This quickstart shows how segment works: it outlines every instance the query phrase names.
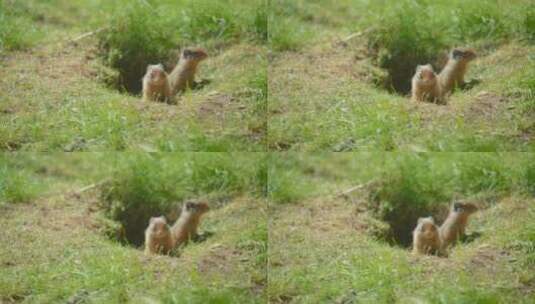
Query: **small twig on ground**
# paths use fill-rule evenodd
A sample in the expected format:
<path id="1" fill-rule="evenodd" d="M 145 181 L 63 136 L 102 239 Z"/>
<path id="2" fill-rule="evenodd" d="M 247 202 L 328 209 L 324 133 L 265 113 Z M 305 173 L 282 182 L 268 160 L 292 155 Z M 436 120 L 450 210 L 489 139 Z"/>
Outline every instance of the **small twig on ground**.
<path id="1" fill-rule="evenodd" d="M 362 33 L 364 32 L 358 31 L 360 32 L 353 33 L 350 35 L 342 39 L 341 42 L 347 42 L 352 39 L 356 37 L 358 37 L 364 34 Z"/>
<path id="2" fill-rule="evenodd" d="M 108 178 L 107 178 L 95 183 L 91 184 L 81 188 L 76 191 L 74 191 L 73 190 L 72 195 L 79 196 L 83 193 L 85 192 L 101 186 L 111 180 Z"/>
<path id="3" fill-rule="evenodd" d="M 335 197 L 338 197 L 347 196 L 353 192 L 367 187 L 377 182 L 378 181 L 374 179 L 366 183 L 357 185 L 336 194 Z"/>
<path id="4" fill-rule="evenodd" d="M 72 39 L 68 42 L 75 43 L 79 42 L 78 41 L 88 37 L 92 36 L 101 32 L 107 29 L 107 27 L 103 27 L 93 31 L 87 32 Z"/>
<path id="5" fill-rule="evenodd" d="M 358 37 L 362 36 L 371 32 L 375 29 L 372 28 L 367 28 L 367 29 L 353 33 L 340 40 L 339 39 L 339 43 L 347 43 L 351 40 Z"/>

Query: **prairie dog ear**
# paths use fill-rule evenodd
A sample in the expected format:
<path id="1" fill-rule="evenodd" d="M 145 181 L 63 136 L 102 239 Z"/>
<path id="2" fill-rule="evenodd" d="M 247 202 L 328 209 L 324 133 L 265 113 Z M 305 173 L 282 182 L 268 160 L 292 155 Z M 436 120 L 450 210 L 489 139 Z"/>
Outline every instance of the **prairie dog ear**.
<path id="1" fill-rule="evenodd" d="M 193 53 L 190 49 L 186 48 L 184 50 L 183 48 L 182 55 L 182 56 L 188 58 L 186 57 L 190 57 L 194 54 Z"/>
<path id="2" fill-rule="evenodd" d="M 421 217 L 417 219 L 419 220 L 417 221 L 418 225 L 421 225 L 424 221 L 426 219 Z"/>
<path id="3" fill-rule="evenodd" d="M 155 66 L 163 70 L 164 68 L 163 64 L 160 63 Z"/>
<path id="4" fill-rule="evenodd" d="M 463 57 L 464 53 L 464 52 L 458 49 L 453 49 L 451 53 L 452 58 L 457 59 L 459 59 Z"/>
<path id="5" fill-rule="evenodd" d="M 149 224 L 153 224 L 154 222 L 157 218 L 155 217 L 151 217 L 149 221 Z"/>
<path id="6" fill-rule="evenodd" d="M 427 219 L 432 223 L 435 224 L 434 218 L 431 216 L 430 215 Z"/>

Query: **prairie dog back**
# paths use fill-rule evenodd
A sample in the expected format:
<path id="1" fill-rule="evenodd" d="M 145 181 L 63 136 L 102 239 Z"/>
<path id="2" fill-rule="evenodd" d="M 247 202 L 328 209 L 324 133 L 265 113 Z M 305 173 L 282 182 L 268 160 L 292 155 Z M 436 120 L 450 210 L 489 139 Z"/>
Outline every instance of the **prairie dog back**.
<path id="1" fill-rule="evenodd" d="M 198 64 L 202 61 L 208 57 L 208 55 L 204 49 L 200 48 L 185 48 L 182 52 L 178 63 L 171 73 L 169 77 L 169 81 L 171 86 L 171 92 L 173 95 L 177 93 L 185 90 L 192 87 L 194 83 L 195 75 L 197 71 Z"/>
<path id="2" fill-rule="evenodd" d="M 446 66 L 443 68 L 438 77 L 440 86 L 444 95 L 450 92 L 456 87 L 464 85 L 464 77 L 467 71 L 468 63 L 475 59 L 477 56 L 474 50 L 470 49 L 462 48 L 455 48 L 450 52 Z"/>
<path id="3" fill-rule="evenodd" d="M 468 223 L 468 217 L 479 209 L 474 204 L 468 203 L 457 203 L 452 204 L 450 211 L 447 218 L 441 226 L 440 229 L 440 233 L 444 249 L 451 245 L 455 243 L 460 237 L 465 235 L 466 227 Z"/>
<path id="4" fill-rule="evenodd" d="M 197 236 L 197 231 L 202 215 L 209 211 L 209 205 L 203 202 L 195 202 L 189 201 L 183 204 L 181 216 L 172 227 L 171 232 L 174 242 L 174 247 L 179 246 L 182 244 L 186 244 L 189 240 Z"/>

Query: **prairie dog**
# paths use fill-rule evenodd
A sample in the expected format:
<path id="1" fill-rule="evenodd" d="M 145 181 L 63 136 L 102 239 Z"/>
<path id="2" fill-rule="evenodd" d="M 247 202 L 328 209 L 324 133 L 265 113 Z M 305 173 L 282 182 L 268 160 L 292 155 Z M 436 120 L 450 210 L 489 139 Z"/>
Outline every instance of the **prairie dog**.
<path id="1" fill-rule="evenodd" d="M 446 66 L 442 70 L 438 76 L 439 84 L 443 93 L 446 94 L 452 91 L 455 87 L 464 85 L 464 77 L 467 71 L 468 63 L 476 58 L 476 54 L 474 50 L 470 49 L 460 48 L 455 48 L 450 52 Z"/>
<path id="2" fill-rule="evenodd" d="M 191 88 L 194 82 L 197 67 L 200 62 L 208 57 L 207 53 L 203 49 L 199 48 L 185 48 L 182 52 L 178 63 L 171 73 L 169 77 L 169 81 L 171 86 L 171 91 L 173 95 L 186 89 Z"/>
<path id="3" fill-rule="evenodd" d="M 166 254 L 172 250 L 173 246 L 173 242 L 171 233 L 165 217 L 161 216 L 159 217 L 151 217 L 148 227 L 145 232 L 145 254 L 149 255 L 152 254 L 157 254 L 161 253 Z"/>
<path id="4" fill-rule="evenodd" d="M 469 216 L 479 209 L 473 204 L 469 203 L 453 203 L 447 218 L 442 225 L 439 230 L 442 241 L 442 247 L 445 248 L 453 244 L 457 241 L 459 237 L 464 236 Z"/>
<path id="5" fill-rule="evenodd" d="M 174 247 L 179 246 L 182 244 L 186 244 L 192 238 L 197 237 L 197 229 L 199 225 L 201 216 L 209 210 L 209 206 L 203 202 L 193 202 L 189 201 L 189 202 L 184 203 L 180 217 L 172 227 L 171 229 L 171 233 L 173 237 Z"/>
<path id="6" fill-rule="evenodd" d="M 411 101 L 422 101 L 441 102 L 441 94 L 437 76 L 430 64 L 425 65 L 417 65 L 416 72 L 412 79 L 412 86 L 411 90 L 412 94 Z"/>
<path id="7" fill-rule="evenodd" d="M 143 101 L 168 101 L 171 95 L 171 90 L 169 82 L 167 73 L 166 73 L 162 64 L 155 65 L 147 65 L 147 71 L 143 78 Z"/>
<path id="8" fill-rule="evenodd" d="M 426 217 L 424 218 L 419 218 L 417 226 L 413 232 L 413 254 L 439 254 L 441 249 L 441 240 L 438 227 L 435 223 L 433 217 Z"/>

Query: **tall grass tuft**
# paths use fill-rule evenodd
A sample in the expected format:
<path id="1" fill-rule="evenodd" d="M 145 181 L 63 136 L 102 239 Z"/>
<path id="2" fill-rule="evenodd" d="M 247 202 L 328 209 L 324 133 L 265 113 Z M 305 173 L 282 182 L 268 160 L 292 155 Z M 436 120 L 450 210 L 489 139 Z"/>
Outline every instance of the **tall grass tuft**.
<path id="1" fill-rule="evenodd" d="M 447 44 L 441 31 L 443 26 L 431 23 L 433 19 L 432 13 L 422 8 L 417 2 L 403 3 L 395 5 L 396 9 L 389 10 L 377 20 L 377 27 L 373 29 L 369 35 L 368 46 L 372 53 L 378 66 L 385 69 L 389 72 L 389 76 L 386 82 L 393 90 L 405 93 L 410 91 L 410 79 L 417 65 L 433 62 L 440 50 L 446 47 Z M 430 30 L 430 28 L 436 28 L 436 30 Z"/>
<path id="2" fill-rule="evenodd" d="M 111 19 L 109 28 L 99 33 L 99 44 L 100 54 L 108 66 L 118 71 L 120 78 L 117 82 L 127 91 L 137 93 L 141 91 L 141 80 L 148 64 L 164 62 L 168 57 L 171 50 L 176 44 L 174 37 L 175 30 L 170 25 L 170 21 L 163 12 L 140 2 L 134 2 L 116 12 Z"/>
<path id="3" fill-rule="evenodd" d="M 105 215 L 110 219 L 119 223 L 124 231 L 124 241 L 137 245 L 141 244 L 143 240 L 143 232 L 151 216 L 166 215 L 171 214 L 179 208 L 183 200 L 195 198 L 207 198 L 211 203 L 226 200 L 239 195 L 262 195 L 264 178 L 262 174 L 262 154 L 257 155 L 217 153 L 179 153 L 171 155 L 159 154 L 131 154 L 118 161 L 113 178 L 105 186 L 102 193 Z"/>
<path id="4" fill-rule="evenodd" d="M 370 52 L 378 66 L 388 71 L 389 76 L 386 82 L 389 89 L 406 94 L 410 89 L 410 80 L 418 64 L 432 63 L 438 71 L 441 67 L 440 58 L 442 53 L 458 45 L 467 45 L 472 46 L 480 44 L 495 45 L 510 39 L 533 40 L 533 15 L 532 11 L 533 5 L 530 1 L 519 0 L 513 5 L 501 5 L 501 1 L 419 1 L 404 0 L 386 5 L 381 1 L 370 2 L 366 8 L 369 12 L 359 23 L 359 27 L 367 30 L 367 39 Z"/>
<path id="5" fill-rule="evenodd" d="M 99 34 L 99 44 L 100 54 L 106 65 L 119 72 L 118 77 L 109 71 L 103 78 L 110 84 L 117 85 L 121 89 L 138 94 L 141 90 L 141 80 L 148 64 L 176 62 L 177 58 L 173 57 L 173 52 L 181 48 L 192 45 L 201 45 L 208 48 L 218 45 L 225 45 L 245 40 L 264 43 L 267 38 L 267 6 L 264 0 L 249 1 L 231 0 L 217 2 L 205 0 L 195 1 L 184 0 L 182 1 L 166 1 L 150 3 L 146 1 L 127 2 L 117 6 L 109 17 L 110 26 Z"/>

